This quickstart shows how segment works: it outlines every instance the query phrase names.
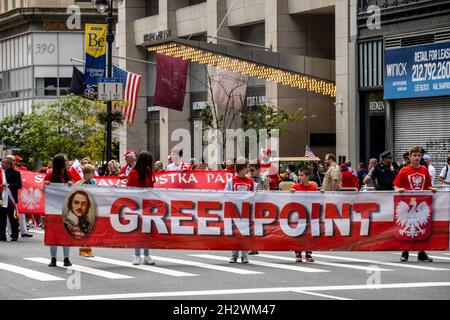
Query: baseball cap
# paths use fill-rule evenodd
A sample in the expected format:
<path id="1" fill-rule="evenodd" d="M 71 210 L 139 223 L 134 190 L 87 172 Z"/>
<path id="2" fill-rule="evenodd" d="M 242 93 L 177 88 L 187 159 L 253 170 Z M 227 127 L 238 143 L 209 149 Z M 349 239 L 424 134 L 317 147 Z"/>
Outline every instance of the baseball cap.
<path id="1" fill-rule="evenodd" d="M 131 151 L 127 151 L 124 155 L 125 158 L 129 157 L 134 158 L 136 159 L 137 157 L 137 155 L 135 151 L 129 150 Z"/>
<path id="2" fill-rule="evenodd" d="M 20 162 L 23 161 L 23 158 L 18 155 L 16 155 L 15 158 L 16 162 Z"/>
<path id="3" fill-rule="evenodd" d="M 423 159 L 426 160 L 431 161 L 431 156 L 427 154 L 423 156 Z"/>

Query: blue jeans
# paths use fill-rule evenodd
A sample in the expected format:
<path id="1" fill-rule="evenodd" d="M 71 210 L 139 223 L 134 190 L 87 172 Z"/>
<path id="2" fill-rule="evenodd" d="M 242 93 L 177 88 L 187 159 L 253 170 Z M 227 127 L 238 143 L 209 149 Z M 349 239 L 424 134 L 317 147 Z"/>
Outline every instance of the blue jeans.
<path id="1" fill-rule="evenodd" d="M 57 246 L 50 246 L 50 253 L 52 258 L 55 257 L 56 259 L 57 255 Z M 67 257 L 69 257 L 70 251 L 70 247 L 63 247 L 63 252 L 64 258 Z"/>
<path id="2" fill-rule="evenodd" d="M 232 257 L 236 259 L 238 259 L 239 255 L 239 251 L 232 251 Z M 248 251 L 241 251 L 241 257 L 243 258 L 247 258 Z"/>
<path id="3" fill-rule="evenodd" d="M 140 258 L 141 249 L 139 248 L 135 248 L 135 256 L 139 256 Z M 149 249 L 144 249 L 144 256 L 149 256 Z"/>

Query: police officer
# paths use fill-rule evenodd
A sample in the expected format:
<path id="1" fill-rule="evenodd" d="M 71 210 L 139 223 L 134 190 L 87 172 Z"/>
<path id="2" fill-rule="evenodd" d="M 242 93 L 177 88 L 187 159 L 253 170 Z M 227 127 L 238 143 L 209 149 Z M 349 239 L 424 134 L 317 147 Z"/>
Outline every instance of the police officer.
<path id="1" fill-rule="evenodd" d="M 392 155 L 390 151 L 386 151 L 380 154 L 381 162 L 378 164 L 376 166 L 370 175 L 371 179 L 375 182 L 375 186 L 376 190 L 394 190 L 394 181 L 397 174 L 399 170 L 399 166 L 394 162 L 392 162 Z"/>

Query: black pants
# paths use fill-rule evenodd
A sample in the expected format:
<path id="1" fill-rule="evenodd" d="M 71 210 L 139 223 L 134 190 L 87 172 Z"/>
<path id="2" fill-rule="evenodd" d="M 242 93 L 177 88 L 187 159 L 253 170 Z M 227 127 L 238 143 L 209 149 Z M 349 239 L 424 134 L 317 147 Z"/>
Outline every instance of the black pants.
<path id="1" fill-rule="evenodd" d="M 19 234 L 19 222 L 17 217 L 17 220 L 14 216 L 14 210 L 15 209 L 10 206 L 7 207 L 9 208 L 0 208 L 0 241 L 6 241 L 6 236 L 7 218 L 9 219 L 11 227 L 11 235 L 12 239 L 17 239 Z"/>

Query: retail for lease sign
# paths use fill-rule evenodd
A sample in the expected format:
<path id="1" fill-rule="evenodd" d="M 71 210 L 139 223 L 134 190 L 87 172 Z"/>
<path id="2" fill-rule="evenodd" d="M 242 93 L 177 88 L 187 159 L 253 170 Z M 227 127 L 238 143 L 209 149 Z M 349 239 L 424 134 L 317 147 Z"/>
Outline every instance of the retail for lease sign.
<path id="1" fill-rule="evenodd" d="M 425 45 L 398 49 L 391 49 L 385 50 L 384 77 L 384 99 L 397 99 L 427 97 L 450 95 L 450 42 Z"/>

